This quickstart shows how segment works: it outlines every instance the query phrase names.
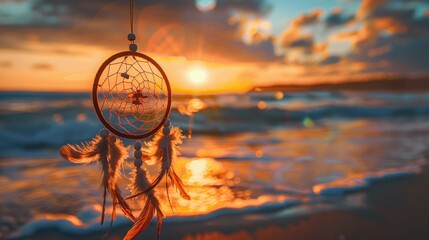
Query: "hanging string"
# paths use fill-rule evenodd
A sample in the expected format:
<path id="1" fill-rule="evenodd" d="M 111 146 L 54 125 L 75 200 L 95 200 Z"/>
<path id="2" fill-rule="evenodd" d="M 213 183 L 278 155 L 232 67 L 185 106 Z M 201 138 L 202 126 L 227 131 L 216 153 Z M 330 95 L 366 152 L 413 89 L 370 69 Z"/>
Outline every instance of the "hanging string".
<path id="1" fill-rule="evenodd" d="M 134 0 L 130 0 L 130 32 L 128 35 L 128 39 L 131 43 L 129 46 L 129 50 L 132 52 L 136 52 L 138 47 L 137 46 L 135 43 L 136 37 L 134 33 L 133 17 L 134 13 Z"/>
<path id="2" fill-rule="evenodd" d="M 134 33 L 133 28 L 134 28 L 133 23 L 133 16 L 134 4 L 134 0 L 130 0 L 130 33 Z"/>

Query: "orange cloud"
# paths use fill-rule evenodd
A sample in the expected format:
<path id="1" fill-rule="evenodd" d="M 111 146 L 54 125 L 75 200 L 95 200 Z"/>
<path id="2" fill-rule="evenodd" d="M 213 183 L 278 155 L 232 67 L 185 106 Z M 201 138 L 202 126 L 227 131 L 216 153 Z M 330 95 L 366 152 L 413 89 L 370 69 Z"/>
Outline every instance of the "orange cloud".
<path id="1" fill-rule="evenodd" d="M 381 18 L 373 19 L 372 24 L 376 30 L 381 31 L 386 31 L 391 34 L 404 33 L 408 30 L 408 27 L 402 22 L 393 17 L 383 17 Z"/>
<path id="2" fill-rule="evenodd" d="M 303 14 L 294 19 L 291 23 L 291 28 L 295 28 L 311 24 L 318 22 L 323 14 L 323 10 L 319 9 L 316 9 L 311 12 L 312 13 L 307 14 Z"/>
<path id="3" fill-rule="evenodd" d="M 271 33 L 271 22 L 260 17 L 246 14 L 235 14 L 234 16 L 230 17 L 229 22 L 232 25 L 238 25 L 236 32 L 237 39 L 241 40 L 247 44 L 251 45 L 259 43 L 265 41 L 270 40 L 272 36 Z"/>
<path id="4" fill-rule="evenodd" d="M 270 29 L 270 23 L 260 18 L 269 11 L 265 1 L 250 1 L 242 0 L 217 2 L 216 7 L 209 12 L 202 12 L 197 9 L 194 0 L 171 1 L 165 0 L 150 0 L 135 2 L 135 29 L 139 51 L 160 54 L 167 56 L 181 56 L 195 60 L 244 62 L 269 61 L 278 59 L 273 50 Z M 95 0 L 90 2 L 85 0 L 68 1 L 42 0 L 29 3 L 31 8 L 30 16 L 45 16 L 46 6 L 53 6 L 49 16 L 52 21 L 48 22 L 46 17 L 41 17 L 40 21 L 29 22 L 14 28 L 14 23 L 0 25 L 0 31 L 7 31 L 9 34 L 0 40 L 0 47 L 25 50 L 26 46 L 35 42 L 42 43 L 47 46 L 57 43 L 102 46 L 113 51 L 126 50 L 128 43 L 125 37 L 129 30 L 128 8 L 118 1 L 111 1 Z M 261 17 L 244 23 L 247 43 L 235 38 L 238 26 L 229 24 L 228 20 L 232 14 L 243 14 Z M 249 42 L 256 43 L 249 47 Z M 65 13 L 60 12 L 59 9 L 64 9 Z"/>
<path id="5" fill-rule="evenodd" d="M 347 32 L 342 32 L 336 33 L 330 36 L 329 39 L 332 40 L 353 40 L 359 33 L 359 31 L 349 31 Z"/>
<path id="6" fill-rule="evenodd" d="M 51 65 L 47 63 L 35 63 L 32 67 L 34 68 L 32 69 L 43 70 L 50 70 L 52 69 L 52 65 Z"/>
<path id="7" fill-rule="evenodd" d="M 387 0 L 363 0 L 357 12 L 357 16 L 361 18 L 366 16 L 367 15 L 376 8 L 383 5 L 389 1 Z"/>
<path id="8" fill-rule="evenodd" d="M 369 53 L 368 51 L 368 56 L 373 57 L 384 54 L 390 51 L 391 51 L 392 47 L 388 45 L 384 46 L 378 48 L 370 49 Z"/>
<path id="9" fill-rule="evenodd" d="M 300 15 L 291 21 L 290 25 L 285 29 L 281 35 L 277 40 L 281 48 L 285 51 L 288 56 L 283 59 L 289 63 L 296 62 L 301 62 L 308 58 L 312 59 L 314 54 L 323 52 L 326 48 L 326 44 L 317 44 L 317 43 L 312 35 L 307 33 L 302 33 L 302 27 L 314 24 L 320 21 L 320 20 L 324 12 L 320 9 L 316 9 L 309 13 L 305 13 Z"/>

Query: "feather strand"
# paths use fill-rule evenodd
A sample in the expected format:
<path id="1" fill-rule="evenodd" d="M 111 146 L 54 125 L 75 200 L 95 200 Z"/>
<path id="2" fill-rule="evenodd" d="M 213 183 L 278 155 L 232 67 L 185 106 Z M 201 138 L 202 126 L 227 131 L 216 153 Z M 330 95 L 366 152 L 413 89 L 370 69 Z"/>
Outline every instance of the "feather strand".
<path id="1" fill-rule="evenodd" d="M 155 212 L 155 206 L 151 204 L 149 199 L 147 199 L 144 207 L 137 220 L 130 230 L 129 230 L 124 238 L 124 240 L 129 240 L 133 239 L 147 228 L 149 224 L 152 219 Z"/>
<path id="2" fill-rule="evenodd" d="M 158 239 L 161 231 L 163 214 L 161 210 L 160 205 L 158 200 L 155 196 L 155 191 L 150 190 L 146 192 L 146 200 L 145 205 L 143 209 L 135 223 L 131 229 L 127 233 L 124 239 L 132 239 L 145 230 L 148 226 L 150 222 L 153 218 L 156 211 L 158 220 L 157 227 L 157 235 Z M 131 173 L 131 182 L 128 187 L 132 193 L 137 193 L 142 190 L 147 189 L 150 185 L 149 181 L 147 177 L 147 172 L 139 167 L 138 167 Z"/>
<path id="3" fill-rule="evenodd" d="M 135 220 L 129 207 L 121 195 L 121 192 L 116 183 L 120 173 L 120 169 L 128 155 L 127 150 L 120 139 L 116 139 L 113 135 L 106 134 L 106 138 L 99 135 L 93 138 L 90 142 L 82 143 L 81 146 L 67 145 L 62 146 L 59 151 L 61 156 L 71 162 L 76 163 L 86 164 L 94 162 L 99 162 L 102 176 L 101 186 L 103 190 L 103 202 L 101 216 L 101 224 L 103 224 L 105 219 L 106 199 L 107 191 L 111 195 L 113 207 L 112 208 L 111 222 L 116 218 L 116 204 L 118 204 L 125 215 L 135 223 Z"/>
<path id="4" fill-rule="evenodd" d="M 190 197 L 181 179 L 177 175 L 174 170 L 172 166 L 172 162 L 180 155 L 179 149 L 177 145 L 182 143 L 183 136 L 180 129 L 177 127 L 172 127 L 169 133 L 165 134 L 164 129 L 157 132 L 151 141 L 146 144 L 149 150 L 149 154 L 154 158 L 161 164 L 161 170 L 158 176 L 155 181 L 151 183 L 149 187 L 137 193 L 135 193 L 125 199 L 131 199 L 146 193 L 155 188 L 159 184 L 163 177 L 167 175 L 171 179 L 172 185 L 176 187 L 181 197 L 190 201 Z M 168 192 L 168 186 L 167 189 Z"/>
<path id="5" fill-rule="evenodd" d="M 115 205 L 118 204 L 124 215 L 132 221 L 135 222 L 135 219 L 129 206 L 123 198 L 120 190 L 116 183 L 118 178 L 120 174 L 120 169 L 123 164 L 125 160 L 128 156 L 127 149 L 123 144 L 121 140 L 117 139 L 112 135 L 109 139 L 109 161 L 107 162 L 108 168 L 108 175 L 109 177 L 107 182 L 108 184 L 108 189 L 111 194 L 112 198 L 113 205 L 112 214 L 112 222 L 115 218 L 116 213 L 115 210 L 116 210 Z"/>
<path id="6" fill-rule="evenodd" d="M 178 191 L 181 197 L 187 200 L 189 200 L 191 199 L 182 181 L 175 172 L 173 168 L 171 168 L 169 172 L 168 176 Z"/>
<path id="7" fill-rule="evenodd" d="M 103 201 L 102 208 L 101 219 L 101 223 L 99 224 L 103 225 L 105 216 L 105 210 L 106 200 L 107 188 L 104 188 Z"/>
<path id="8" fill-rule="evenodd" d="M 117 201 L 117 203 L 124 214 L 124 215 L 132 221 L 134 222 L 136 221 L 129 206 L 123 197 L 122 197 L 120 189 L 116 185 L 115 192 L 115 197 Z"/>
<path id="9" fill-rule="evenodd" d="M 133 195 L 126 197 L 126 200 L 128 200 L 142 195 L 148 192 L 153 190 L 159 183 L 162 179 L 166 173 L 167 172 L 163 169 L 158 176 L 154 181 L 152 184 L 145 185 L 150 187 L 138 189 L 136 192 L 132 192 Z M 143 191 L 140 190 L 143 189 Z"/>
<path id="10" fill-rule="evenodd" d="M 88 164 L 97 161 L 98 157 L 96 156 L 99 154 L 98 149 L 99 146 L 103 140 L 100 136 L 96 136 L 95 138 L 88 143 L 84 142 L 81 146 L 68 144 L 61 147 L 59 151 L 60 155 L 64 158 L 71 162 L 75 163 L 84 164 Z"/>

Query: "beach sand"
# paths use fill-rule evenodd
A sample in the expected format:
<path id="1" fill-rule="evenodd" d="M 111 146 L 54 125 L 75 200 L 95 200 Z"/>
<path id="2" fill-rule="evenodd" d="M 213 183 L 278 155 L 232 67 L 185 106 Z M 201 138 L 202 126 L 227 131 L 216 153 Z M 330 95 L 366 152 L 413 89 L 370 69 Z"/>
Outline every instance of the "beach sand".
<path id="1" fill-rule="evenodd" d="M 259 239 L 390 239 L 429 239 L 429 167 L 425 166 L 421 174 L 414 176 L 406 176 L 389 180 L 380 181 L 361 191 L 348 194 L 345 198 L 334 200 L 339 204 L 327 203 L 314 204 L 313 208 L 319 209 L 308 214 L 308 206 L 303 205 L 290 207 L 286 209 L 276 209 L 245 215 L 227 215 L 203 221 L 184 222 L 180 223 L 168 221 L 164 223 L 160 239 L 196 239 L 200 240 L 211 239 L 221 240 L 226 239 L 236 240 Z M 70 235 L 66 236 L 56 231 L 46 230 L 24 239 L 103 239 L 104 232 L 87 235 Z M 112 231 L 106 239 L 121 239 L 129 228 L 123 227 Z M 150 228 L 136 239 L 156 239 L 155 227 L 153 222 Z M 354 199 L 360 199 L 364 204 L 354 207 L 350 207 L 345 203 L 354 201 Z M 238 223 L 231 226 L 231 222 Z M 271 214 L 271 217 L 263 217 Z"/>

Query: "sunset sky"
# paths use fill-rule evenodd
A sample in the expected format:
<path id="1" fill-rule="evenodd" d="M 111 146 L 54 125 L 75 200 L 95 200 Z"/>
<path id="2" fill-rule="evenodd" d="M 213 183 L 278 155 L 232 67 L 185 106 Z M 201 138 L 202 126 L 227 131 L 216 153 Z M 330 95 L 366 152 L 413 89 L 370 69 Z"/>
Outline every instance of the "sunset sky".
<path id="1" fill-rule="evenodd" d="M 135 0 L 135 29 L 139 51 L 151 56 L 163 66 L 175 91 L 181 93 L 204 93 L 243 92 L 254 86 L 277 84 L 304 84 L 372 79 L 381 79 L 387 76 L 413 78 L 429 75 L 429 0 L 263 0 Z M 98 68 L 105 59 L 117 52 L 127 50 L 129 45 L 126 37 L 129 32 L 129 0 L 0 0 L 0 90 L 53 91 L 90 91 L 93 79 Z"/>

